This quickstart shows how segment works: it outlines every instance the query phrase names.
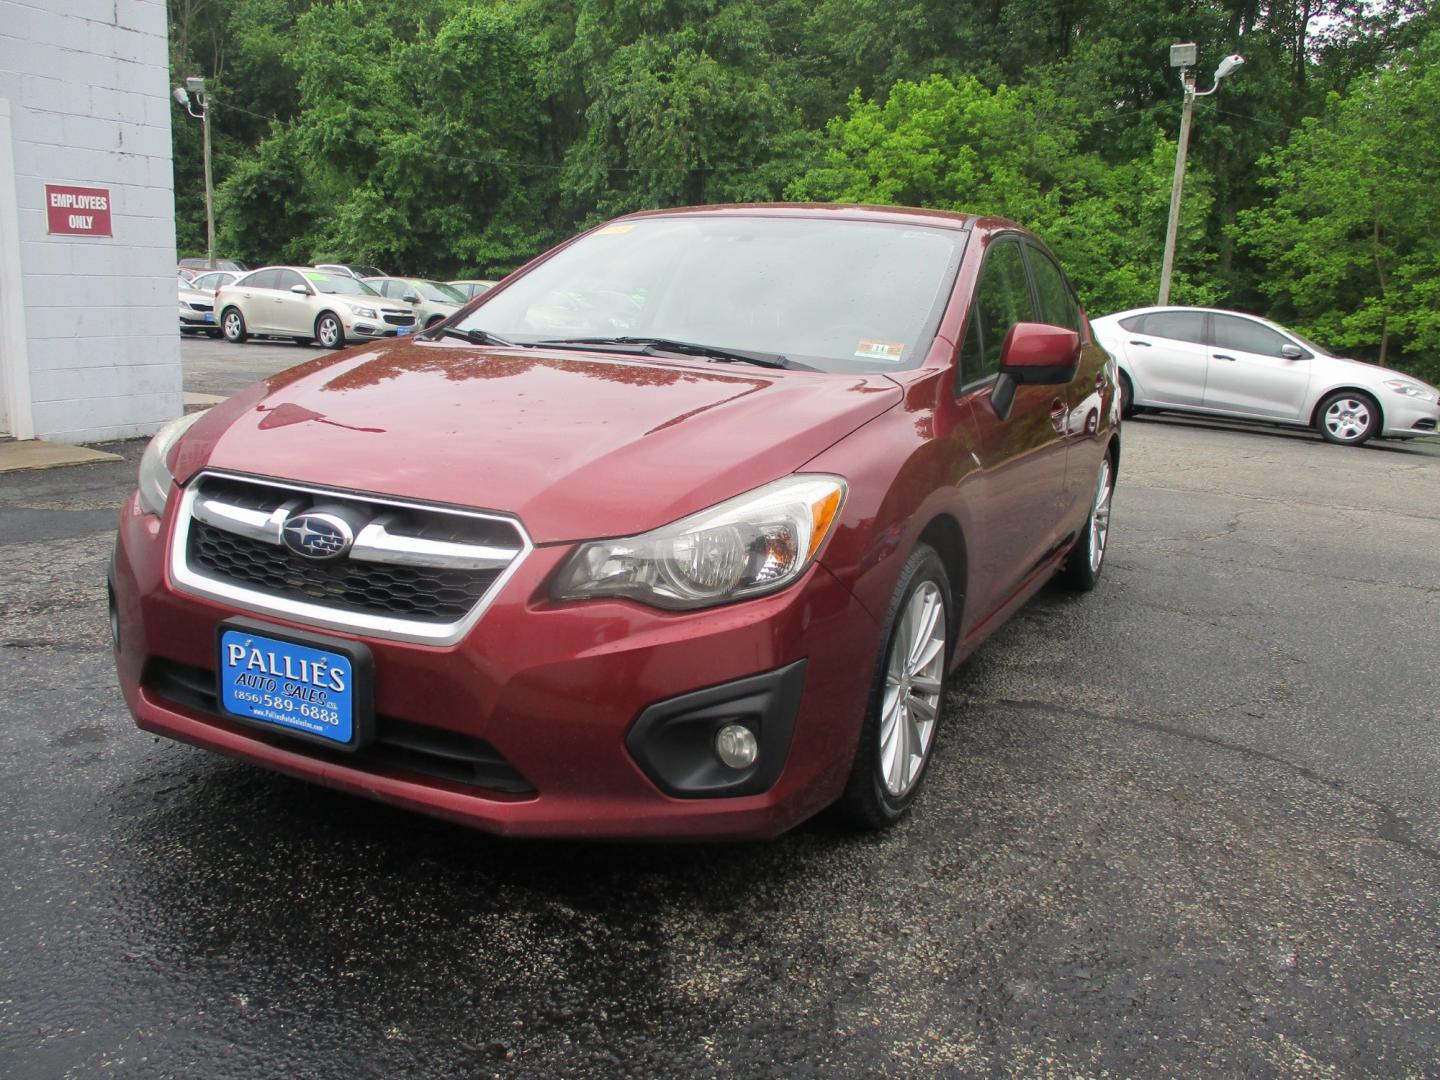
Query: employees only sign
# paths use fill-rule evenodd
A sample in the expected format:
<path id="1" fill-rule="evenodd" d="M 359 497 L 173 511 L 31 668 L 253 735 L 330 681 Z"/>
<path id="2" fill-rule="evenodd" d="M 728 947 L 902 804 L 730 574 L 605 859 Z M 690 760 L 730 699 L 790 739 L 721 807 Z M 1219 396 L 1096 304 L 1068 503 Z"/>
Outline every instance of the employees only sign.
<path id="1" fill-rule="evenodd" d="M 49 234 L 101 236 L 112 237 L 111 199 L 109 188 L 100 188 L 45 184 L 45 190 L 48 230 Z"/>

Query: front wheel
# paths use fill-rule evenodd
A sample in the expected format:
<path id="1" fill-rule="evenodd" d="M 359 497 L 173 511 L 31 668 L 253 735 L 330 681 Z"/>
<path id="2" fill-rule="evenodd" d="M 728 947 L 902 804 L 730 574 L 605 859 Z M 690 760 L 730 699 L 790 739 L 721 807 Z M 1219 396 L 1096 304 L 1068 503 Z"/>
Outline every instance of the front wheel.
<path id="1" fill-rule="evenodd" d="M 249 337 L 244 318 L 240 311 L 235 308 L 228 308 L 222 316 L 222 331 L 226 340 L 232 343 L 244 343 Z"/>
<path id="2" fill-rule="evenodd" d="M 1366 395 L 1348 391 L 1342 391 L 1331 395 L 1324 400 L 1317 411 L 1317 427 L 1322 437 L 1330 442 L 1345 445 L 1361 445 L 1377 434 L 1382 423 L 1378 405 Z"/>
<path id="3" fill-rule="evenodd" d="M 1108 539 L 1115 474 L 1108 452 L 1102 459 L 1098 471 L 1096 487 L 1091 510 L 1080 536 L 1073 547 L 1059 576 L 1062 583 L 1078 591 L 1090 591 L 1097 585 L 1101 572 Z"/>
<path id="4" fill-rule="evenodd" d="M 951 651 L 949 637 L 952 625 L 950 587 L 944 565 L 933 548 L 919 544 L 905 564 L 887 616 L 884 643 L 878 655 L 868 704 L 849 780 L 837 806 L 842 813 L 864 829 L 886 828 L 900 819 L 916 797 L 930 757 L 943 708 L 946 665 Z"/>
<path id="5" fill-rule="evenodd" d="M 345 336 L 343 326 L 337 316 L 329 312 L 324 312 L 318 318 L 315 325 L 315 336 L 323 347 L 334 349 L 344 348 L 345 343 Z"/>

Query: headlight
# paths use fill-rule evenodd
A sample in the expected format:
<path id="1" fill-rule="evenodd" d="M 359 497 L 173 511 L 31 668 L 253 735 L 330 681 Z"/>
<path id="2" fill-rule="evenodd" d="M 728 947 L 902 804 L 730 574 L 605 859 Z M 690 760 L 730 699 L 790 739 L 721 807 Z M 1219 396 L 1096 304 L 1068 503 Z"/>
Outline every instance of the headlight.
<path id="1" fill-rule="evenodd" d="M 369 306 L 355 305 L 350 305 L 352 312 L 357 316 L 374 319 L 378 317 L 375 308 Z"/>
<path id="2" fill-rule="evenodd" d="M 168 468 L 166 462 L 171 450 L 192 424 L 202 416 L 204 412 L 196 412 L 173 421 L 162 428 L 151 440 L 143 454 L 139 469 L 138 490 L 141 507 L 145 512 L 156 515 L 163 515 L 173 481 L 173 477 Z"/>
<path id="3" fill-rule="evenodd" d="M 801 474 L 782 479 L 656 530 L 630 538 L 592 542 L 580 547 L 557 578 L 556 597 L 568 600 L 621 597 L 668 610 L 691 610 L 771 593 L 796 581 L 810 564 L 838 516 L 846 493 L 845 481 L 835 476 Z"/>
<path id="4" fill-rule="evenodd" d="M 1386 380 L 1385 385 L 1393 391 L 1409 397 L 1416 398 L 1434 403 L 1437 401 L 1437 393 L 1420 384 L 1403 380 Z"/>

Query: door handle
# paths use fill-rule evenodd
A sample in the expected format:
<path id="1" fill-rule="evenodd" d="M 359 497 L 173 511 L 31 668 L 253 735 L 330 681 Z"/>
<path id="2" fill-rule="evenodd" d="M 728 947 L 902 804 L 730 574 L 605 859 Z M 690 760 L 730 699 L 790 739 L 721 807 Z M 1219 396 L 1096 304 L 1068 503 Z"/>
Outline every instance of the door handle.
<path id="1" fill-rule="evenodd" d="M 1235 357 L 1223 354 L 1213 354 L 1213 358 L 1217 360 L 1229 362 L 1236 362 Z"/>
<path id="2" fill-rule="evenodd" d="M 1140 340 L 1131 340 L 1128 344 L 1133 345 L 1147 347 L 1151 347 L 1152 343 Z"/>

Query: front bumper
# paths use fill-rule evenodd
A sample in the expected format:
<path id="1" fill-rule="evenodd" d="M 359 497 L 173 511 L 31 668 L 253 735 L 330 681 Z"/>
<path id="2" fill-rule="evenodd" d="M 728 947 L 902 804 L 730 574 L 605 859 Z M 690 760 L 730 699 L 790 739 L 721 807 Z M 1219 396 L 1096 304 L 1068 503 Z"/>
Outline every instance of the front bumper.
<path id="1" fill-rule="evenodd" d="M 467 636 L 454 646 L 438 647 L 334 633 L 330 636 L 364 641 L 375 657 L 375 712 L 408 732 L 489 748 L 522 783 L 487 782 L 483 768 L 468 781 L 411 768 L 412 759 L 337 755 L 226 719 L 201 695 L 178 689 L 173 674 L 187 671 L 200 688 L 213 674 L 216 625 L 240 611 L 174 590 L 167 577 L 169 526 L 141 512 L 133 496 L 122 512 L 113 579 L 119 641 L 117 664 L 123 691 L 139 727 L 328 786 L 501 834 L 520 836 L 667 838 L 762 838 L 786 830 L 835 800 L 844 787 L 863 714 L 880 628 L 849 592 L 823 567 L 813 566 L 801 582 L 780 594 L 705 612 L 668 614 L 621 601 L 558 605 L 544 598 L 543 586 L 570 548 L 566 545 L 535 548 Z M 770 744 L 763 781 L 716 794 L 678 790 L 632 744 L 639 721 L 694 693 L 781 671 L 798 690 L 791 701 L 778 691 L 765 705 L 789 731 L 779 763 Z M 278 627 L 302 625 L 264 616 Z"/>
<path id="2" fill-rule="evenodd" d="M 1387 438 L 1415 438 L 1435 435 L 1440 424 L 1440 405 L 1398 394 L 1390 394 L 1384 401 L 1382 407 L 1384 425 L 1381 435 Z"/>

